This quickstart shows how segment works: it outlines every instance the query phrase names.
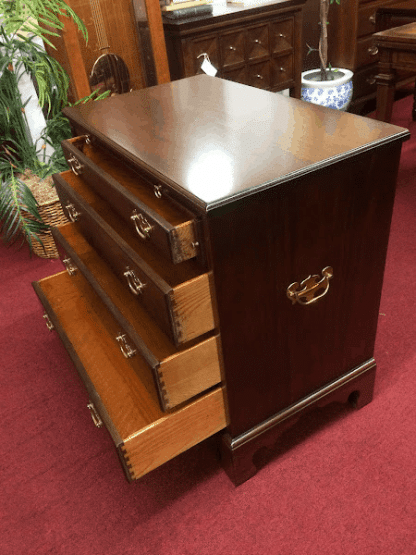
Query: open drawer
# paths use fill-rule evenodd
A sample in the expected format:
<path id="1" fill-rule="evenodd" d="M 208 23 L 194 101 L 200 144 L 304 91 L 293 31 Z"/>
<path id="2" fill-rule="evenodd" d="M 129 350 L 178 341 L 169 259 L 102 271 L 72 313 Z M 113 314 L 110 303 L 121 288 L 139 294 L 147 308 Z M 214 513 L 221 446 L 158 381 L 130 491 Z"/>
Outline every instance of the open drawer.
<path id="1" fill-rule="evenodd" d="M 102 321 L 106 320 L 106 328 L 118 344 L 122 355 L 130 360 L 133 366 L 139 365 L 138 372 L 143 372 L 142 366 L 144 361 L 152 375 L 159 394 L 162 410 L 168 410 L 188 400 L 221 381 L 219 336 L 210 334 L 197 339 L 178 348 L 170 340 L 160 329 L 158 325 L 138 303 L 131 301 L 131 296 L 97 253 L 71 223 L 52 230 L 55 238 L 68 255 L 64 261 L 73 283 L 96 308 L 101 304 L 105 305 L 108 312 L 103 312 Z"/>
<path id="2" fill-rule="evenodd" d="M 57 191 L 65 213 L 116 274 L 130 295 L 130 301 L 142 304 L 177 346 L 214 329 L 215 325 L 210 280 L 209 274 L 194 260 L 188 260 L 179 265 L 174 265 L 163 257 L 148 243 L 137 243 L 132 231 L 117 217 L 109 205 L 91 190 L 84 180 L 67 171 L 53 176 Z"/>
<path id="3" fill-rule="evenodd" d="M 120 357 L 120 352 L 106 326 L 105 307 L 91 305 L 88 300 L 74 285 L 71 277 L 66 271 L 32 284 L 46 311 L 50 327 L 56 329 L 84 382 L 95 408 L 94 417 L 96 425 L 103 421 L 114 440 L 127 476 L 130 480 L 139 478 L 145 474 L 224 428 L 227 424 L 222 386 L 216 386 L 193 400 L 168 413 L 161 412 L 155 388 L 145 375 L 141 377 L 125 358 Z"/>
<path id="4" fill-rule="evenodd" d="M 174 202 L 170 197 L 166 197 L 161 187 L 154 186 L 128 168 L 126 164 L 107 151 L 91 143 L 86 135 L 63 141 L 62 147 L 68 163 L 75 175 L 79 175 L 103 198 L 107 200 L 118 214 L 128 225 L 135 234 L 137 241 L 149 242 L 175 264 L 197 256 L 199 245 L 196 233 L 196 227 L 193 215 Z"/>

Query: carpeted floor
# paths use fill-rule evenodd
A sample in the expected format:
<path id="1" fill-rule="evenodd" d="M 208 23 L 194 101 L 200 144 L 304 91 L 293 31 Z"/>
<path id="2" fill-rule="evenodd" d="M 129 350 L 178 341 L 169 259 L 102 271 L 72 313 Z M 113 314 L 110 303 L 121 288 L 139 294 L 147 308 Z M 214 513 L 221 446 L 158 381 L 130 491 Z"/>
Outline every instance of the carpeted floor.
<path id="1" fill-rule="evenodd" d="M 60 270 L 62 262 L 30 258 L 26 249 L 17 252 L 0 245 L 1 423 L 0 472 L 1 494 L 0 553 L 6 555 L 266 555 L 415 555 L 416 544 L 416 304 L 412 288 L 416 267 L 416 124 L 411 120 L 411 97 L 395 103 L 394 123 L 413 130 L 412 138 L 404 145 L 380 313 L 376 350 L 378 369 L 374 401 L 360 411 L 346 411 L 333 406 L 298 424 L 295 432 L 286 433 L 276 450 L 256 476 L 236 490 L 217 462 L 214 439 L 208 440 L 131 485 L 126 482 L 108 433 L 94 428 L 86 406 L 88 397 L 57 335 L 47 330 L 31 282 Z"/>

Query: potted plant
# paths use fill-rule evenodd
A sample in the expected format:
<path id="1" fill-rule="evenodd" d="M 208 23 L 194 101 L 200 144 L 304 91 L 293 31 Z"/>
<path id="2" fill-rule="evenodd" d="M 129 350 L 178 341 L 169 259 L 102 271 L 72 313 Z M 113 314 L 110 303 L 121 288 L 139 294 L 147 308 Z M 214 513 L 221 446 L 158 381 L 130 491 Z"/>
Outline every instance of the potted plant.
<path id="1" fill-rule="evenodd" d="M 48 37 L 58 34 L 64 27 L 64 17 L 72 18 L 86 39 L 86 28 L 72 9 L 62 0 L 0 0 L 0 230 L 6 242 L 12 242 L 20 237 L 27 241 L 32 249 L 34 242 L 41 242 L 40 236 L 48 226 L 42 219 L 38 209 L 38 204 L 28 185 L 28 180 L 39 182 L 52 174 L 67 168 L 60 144 L 63 139 L 70 136 L 69 122 L 62 116 L 62 110 L 68 103 L 69 78 L 58 62 L 45 51 L 43 42 L 54 48 Z M 40 122 L 42 129 L 36 129 Z"/>
<path id="2" fill-rule="evenodd" d="M 320 16 L 319 15 L 320 36 L 318 50 L 308 46 L 309 52 L 317 50 L 319 54 L 320 68 L 304 71 L 302 74 L 302 91 L 301 96 L 303 100 L 343 111 L 347 110 L 352 98 L 353 88 L 352 78 L 354 74 L 349 69 L 337 68 L 332 68 L 328 60 L 328 15 L 331 4 L 340 4 L 340 0 L 319 0 Z"/>

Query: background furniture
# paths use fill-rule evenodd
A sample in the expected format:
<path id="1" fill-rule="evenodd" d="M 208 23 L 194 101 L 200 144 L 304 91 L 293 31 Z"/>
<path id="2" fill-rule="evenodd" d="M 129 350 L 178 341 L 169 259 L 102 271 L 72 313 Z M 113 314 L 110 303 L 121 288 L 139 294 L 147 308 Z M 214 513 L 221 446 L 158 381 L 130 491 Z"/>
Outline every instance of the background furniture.
<path id="1" fill-rule="evenodd" d="M 226 429 L 222 443 L 224 467 L 237 485 L 256 473 L 255 455 L 262 446 L 273 443 L 283 430 L 314 407 L 348 399 L 358 408 L 371 401 L 375 375 L 374 344 L 396 178 L 402 142 L 409 135 L 406 130 L 204 75 L 194 77 L 65 110 L 78 137 L 63 146 L 72 169 L 54 177 L 64 210 L 72 223 L 57 229 L 54 235 L 66 251 L 67 271 L 34 284 L 46 310 L 48 326 L 56 328 L 90 392 L 92 416 L 98 426 L 105 423 L 116 445 L 128 479 L 136 479 L 209 436 Z"/>
<path id="2" fill-rule="evenodd" d="M 369 101 L 374 101 L 376 94 L 375 78 L 377 71 L 378 53 L 371 37 L 376 30 L 376 23 L 377 11 L 384 8 L 407 9 L 416 9 L 416 0 L 401 1 L 393 0 L 350 0 L 348 1 L 341 1 L 340 5 L 332 5 L 330 12 L 330 24 L 328 29 L 330 48 L 329 47 L 331 65 L 346 68 L 354 71 L 354 95 L 350 110 L 354 112 L 369 111 L 366 106 Z M 414 80 L 414 76 L 407 74 L 398 80 L 397 86 L 401 86 Z M 390 23 L 391 27 L 407 22 L 396 19 Z"/>
<path id="3" fill-rule="evenodd" d="M 416 22 L 379 32 L 374 35 L 375 43 L 379 51 L 380 59 L 376 78 L 377 88 L 377 108 L 376 115 L 377 119 L 388 122 L 391 120 L 392 111 L 398 71 L 409 71 L 416 70 Z M 416 119 L 416 99 L 413 108 L 413 119 Z"/>
<path id="4" fill-rule="evenodd" d="M 290 88 L 294 96 L 300 97 L 300 77 L 302 69 L 302 8 L 305 0 L 284 0 L 277 2 L 267 2 L 261 5 L 247 6 L 213 5 L 213 14 L 189 19 L 163 21 L 170 71 L 172 79 L 188 77 L 202 72 L 201 67 L 205 53 L 218 72 L 216 76 L 264 89 L 274 91 Z"/>
<path id="5" fill-rule="evenodd" d="M 81 34 L 74 28 L 73 24 L 65 19 L 66 28 L 60 37 L 51 37 L 51 41 L 57 49 L 48 48 L 48 52 L 60 62 L 71 78 L 70 98 L 73 102 L 91 93 L 89 78 L 95 64 L 102 54 L 109 53 L 119 57 L 127 68 L 129 80 L 128 89 L 140 89 L 151 84 L 163 83 L 170 80 L 160 9 L 158 0 L 121 0 L 116 3 L 109 0 L 68 0 L 68 3 L 82 19 L 88 31 L 88 43 L 86 43 Z M 147 23 L 147 33 L 145 37 L 137 34 L 136 23 L 137 16 Z M 151 72 L 151 83 L 147 80 Z"/>
<path id="6" fill-rule="evenodd" d="M 376 19 L 376 31 L 378 32 L 406 24 L 411 22 L 416 21 L 416 9 L 407 9 L 384 8 L 377 10 Z M 416 117 L 416 81 L 415 79 L 413 95 L 414 97 L 413 114 L 412 114 L 414 121 Z M 400 80 L 400 77 L 398 77 L 396 72 L 396 79 Z"/>

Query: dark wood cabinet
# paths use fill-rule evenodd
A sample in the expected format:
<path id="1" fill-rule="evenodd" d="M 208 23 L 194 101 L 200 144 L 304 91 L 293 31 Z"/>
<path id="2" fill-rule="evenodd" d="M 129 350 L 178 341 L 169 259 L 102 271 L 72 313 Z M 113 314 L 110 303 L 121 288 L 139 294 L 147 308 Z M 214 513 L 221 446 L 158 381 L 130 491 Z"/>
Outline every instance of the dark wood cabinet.
<path id="1" fill-rule="evenodd" d="M 134 480 L 206 438 L 220 432 L 224 467 L 237 485 L 256 473 L 253 457 L 260 447 L 273 443 L 281 432 L 309 409 L 335 401 L 353 401 L 359 408 L 371 400 L 375 374 L 374 345 L 396 179 L 402 142 L 409 136 L 406 130 L 377 121 L 324 108 L 218 78 L 200 75 L 65 110 L 78 137 L 63 146 L 72 169 L 54 177 L 64 210 L 72 222 L 53 231 L 66 254 L 67 271 L 34 284 L 47 314 L 49 325 L 57 330 L 87 387 L 93 419 L 107 427 L 115 443 L 128 478 Z"/>
<path id="2" fill-rule="evenodd" d="M 330 10 L 330 23 L 328 29 L 330 48 L 330 61 L 333 67 L 344 67 L 354 72 L 353 86 L 354 86 L 353 98 L 350 111 L 360 112 L 368 102 L 375 99 L 376 93 L 375 77 L 377 73 L 377 66 L 379 58 L 377 49 L 374 44 L 373 35 L 376 31 L 382 29 L 377 29 L 377 12 L 381 9 L 416 9 L 416 0 L 349 0 L 338 5 L 334 4 Z M 395 18 L 388 23 L 389 28 L 409 22 L 405 16 L 401 18 Z M 402 76 L 401 84 L 409 82 L 413 77 L 408 74 Z"/>
<path id="3" fill-rule="evenodd" d="M 289 88 L 296 97 L 300 97 L 300 77 L 302 69 L 302 8 L 305 0 L 283 0 L 279 2 L 267 2 L 259 6 L 213 6 L 213 13 L 196 18 L 177 20 L 164 20 L 165 37 L 172 80 L 202 73 L 201 66 L 206 55 L 217 70 L 217 76 L 262 89 L 277 91 Z"/>

